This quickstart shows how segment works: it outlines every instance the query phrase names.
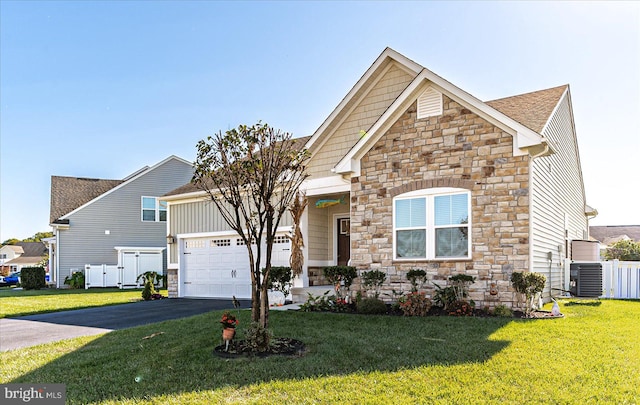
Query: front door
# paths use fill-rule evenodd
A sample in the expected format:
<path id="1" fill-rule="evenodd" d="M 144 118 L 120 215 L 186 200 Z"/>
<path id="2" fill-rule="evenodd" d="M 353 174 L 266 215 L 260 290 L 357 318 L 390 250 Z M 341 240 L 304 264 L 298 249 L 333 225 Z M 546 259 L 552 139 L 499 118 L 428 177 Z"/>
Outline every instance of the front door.
<path id="1" fill-rule="evenodd" d="M 350 257 L 350 218 L 338 218 L 336 226 L 337 232 L 337 265 L 344 266 L 348 264 Z"/>

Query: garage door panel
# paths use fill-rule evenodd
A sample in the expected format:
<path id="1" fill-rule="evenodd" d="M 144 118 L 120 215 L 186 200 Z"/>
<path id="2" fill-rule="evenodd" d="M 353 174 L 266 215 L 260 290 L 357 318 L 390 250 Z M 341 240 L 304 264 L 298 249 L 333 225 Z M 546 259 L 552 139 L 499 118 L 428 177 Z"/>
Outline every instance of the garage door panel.
<path id="1" fill-rule="evenodd" d="M 182 270 L 183 296 L 194 297 L 229 298 L 233 297 L 246 299 L 251 298 L 251 270 L 249 264 L 247 248 L 237 236 L 231 237 L 207 238 L 192 238 L 184 241 L 183 263 Z M 272 262 L 273 266 L 288 266 L 290 242 L 286 236 L 279 236 L 274 244 Z M 265 250 L 263 244 L 261 263 L 265 262 Z M 253 252 L 257 251 L 254 245 Z"/>

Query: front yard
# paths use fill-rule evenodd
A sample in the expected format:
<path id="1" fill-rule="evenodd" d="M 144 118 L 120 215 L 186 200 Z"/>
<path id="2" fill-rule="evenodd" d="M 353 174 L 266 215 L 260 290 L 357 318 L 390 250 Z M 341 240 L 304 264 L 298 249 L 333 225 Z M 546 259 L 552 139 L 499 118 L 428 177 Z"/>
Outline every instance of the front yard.
<path id="1" fill-rule="evenodd" d="M 127 303 L 141 298 L 141 290 L 101 289 L 93 289 L 87 290 L 81 289 L 75 290 L 63 289 L 59 290 L 53 289 L 31 290 L 16 290 L 12 288 L 0 288 L 0 318 L 11 317 L 66 310 L 78 309 L 90 307 Z"/>
<path id="2" fill-rule="evenodd" d="M 383 403 L 404 404 L 427 403 L 512 403 L 637 403 L 640 395 L 640 301 L 563 301 L 560 306 L 566 318 L 550 320 L 520 320 L 500 318 L 404 317 L 270 311 L 270 324 L 275 336 L 297 338 L 306 344 L 307 352 L 299 357 L 282 357 L 223 359 L 212 355 L 213 347 L 221 343 L 220 311 L 183 319 L 113 332 L 102 336 L 81 338 L 8 352 L 0 353 L 0 382 L 66 383 L 68 403 L 203 403 L 301 404 L 308 403 Z M 249 320 L 249 311 L 240 311 L 239 339 Z"/>

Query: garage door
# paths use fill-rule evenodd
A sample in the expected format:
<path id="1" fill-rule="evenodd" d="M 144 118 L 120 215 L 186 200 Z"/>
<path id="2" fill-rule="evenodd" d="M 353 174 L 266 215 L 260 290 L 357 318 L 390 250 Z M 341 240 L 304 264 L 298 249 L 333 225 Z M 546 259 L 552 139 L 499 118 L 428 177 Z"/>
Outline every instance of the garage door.
<path id="1" fill-rule="evenodd" d="M 242 240 L 236 236 L 223 237 L 191 238 L 183 240 L 182 265 L 182 296 L 187 297 L 229 298 L 233 297 L 247 299 L 251 299 L 251 276 L 247 249 Z M 276 239 L 273 248 L 272 266 L 289 266 L 290 240 L 284 235 L 278 235 Z M 263 245 L 263 255 L 261 263 L 265 261 Z"/>

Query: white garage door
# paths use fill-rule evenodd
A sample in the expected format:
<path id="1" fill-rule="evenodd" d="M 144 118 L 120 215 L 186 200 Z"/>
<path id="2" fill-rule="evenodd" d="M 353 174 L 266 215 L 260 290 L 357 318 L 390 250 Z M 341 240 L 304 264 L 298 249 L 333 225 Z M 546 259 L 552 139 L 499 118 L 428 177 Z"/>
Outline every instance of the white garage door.
<path id="1" fill-rule="evenodd" d="M 182 263 L 182 296 L 187 297 L 229 298 L 233 297 L 247 299 L 251 299 L 251 276 L 247 249 L 242 240 L 236 236 L 192 238 L 183 240 Z M 284 235 L 278 235 L 276 239 L 273 248 L 272 266 L 289 266 L 290 240 Z M 265 262 L 263 246 L 263 253 L 261 263 Z"/>

